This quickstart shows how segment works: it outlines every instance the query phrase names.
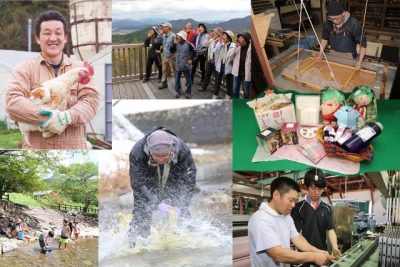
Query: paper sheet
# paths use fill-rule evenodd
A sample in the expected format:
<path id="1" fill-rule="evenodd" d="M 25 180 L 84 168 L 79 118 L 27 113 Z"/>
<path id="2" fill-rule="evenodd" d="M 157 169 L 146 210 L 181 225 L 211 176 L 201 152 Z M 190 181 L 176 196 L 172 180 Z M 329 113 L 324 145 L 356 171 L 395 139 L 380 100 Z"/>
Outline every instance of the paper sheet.
<path id="1" fill-rule="evenodd" d="M 305 164 L 311 166 L 347 175 L 356 174 L 360 171 L 360 163 L 351 161 L 343 158 L 326 156 L 316 165 L 297 150 L 297 145 L 284 145 L 276 151 L 273 155 L 269 155 L 265 153 L 261 147 L 257 147 L 256 151 L 253 157 L 252 162 L 274 161 L 279 160 L 289 160 Z"/>

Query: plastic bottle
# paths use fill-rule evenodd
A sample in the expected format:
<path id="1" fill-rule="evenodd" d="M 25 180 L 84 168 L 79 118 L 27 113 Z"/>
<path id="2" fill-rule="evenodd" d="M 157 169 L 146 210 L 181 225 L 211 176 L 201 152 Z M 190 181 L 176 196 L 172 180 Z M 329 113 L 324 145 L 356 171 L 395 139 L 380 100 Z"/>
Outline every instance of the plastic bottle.
<path id="1" fill-rule="evenodd" d="M 371 123 L 367 123 L 367 125 L 359 131 L 344 143 L 343 143 L 342 147 L 346 150 L 353 153 L 357 153 L 368 146 L 370 142 L 378 136 L 383 130 L 383 126 L 381 123 L 377 122 L 373 122 Z"/>

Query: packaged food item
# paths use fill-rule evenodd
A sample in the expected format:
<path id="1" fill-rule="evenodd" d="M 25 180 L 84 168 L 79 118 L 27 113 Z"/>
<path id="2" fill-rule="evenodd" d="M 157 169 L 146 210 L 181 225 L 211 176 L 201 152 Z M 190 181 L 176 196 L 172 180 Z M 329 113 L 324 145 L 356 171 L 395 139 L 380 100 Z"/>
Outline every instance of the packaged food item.
<path id="1" fill-rule="evenodd" d="M 324 146 L 315 139 L 309 139 L 311 140 L 306 140 L 306 141 L 299 144 L 298 149 L 301 153 L 309 159 L 315 164 L 317 164 L 322 158 L 326 156 L 326 152 L 325 151 Z"/>
<path id="2" fill-rule="evenodd" d="M 293 123 L 297 122 L 296 120 L 295 109 L 293 104 L 291 100 L 291 94 L 276 94 L 272 93 L 264 96 L 265 97 L 260 98 L 247 102 L 248 106 L 253 109 L 260 131 L 263 131 L 268 128 L 272 128 L 276 130 L 280 129 L 283 123 Z"/>
<path id="3" fill-rule="evenodd" d="M 298 144 L 298 137 L 297 133 L 298 127 L 298 123 L 285 123 L 282 125 L 281 132 L 280 130 L 281 134 L 282 141 L 284 145 L 294 145 Z"/>
<path id="4" fill-rule="evenodd" d="M 263 131 L 259 134 L 256 137 L 258 143 L 263 149 L 267 154 L 272 154 L 277 151 L 277 149 L 281 147 L 283 145 L 280 133 L 280 131 L 271 128 L 267 128 L 267 129 Z"/>

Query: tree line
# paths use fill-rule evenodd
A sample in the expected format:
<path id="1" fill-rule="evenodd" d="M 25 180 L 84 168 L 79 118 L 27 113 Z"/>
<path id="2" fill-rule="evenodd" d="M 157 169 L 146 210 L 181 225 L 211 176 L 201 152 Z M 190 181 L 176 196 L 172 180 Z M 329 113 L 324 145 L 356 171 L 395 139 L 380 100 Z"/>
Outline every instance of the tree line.
<path id="1" fill-rule="evenodd" d="M 74 163 L 67 165 L 62 163 L 62 155 L 51 151 L 24 151 L 0 150 L 0 200 L 5 193 L 19 193 L 30 194 L 34 192 L 49 189 L 58 194 L 75 202 L 83 203 L 85 209 L 92 205 L 98 206 L 98 191 L 97 187 L 98 177 L 98 168 L 97 164 L 90 161 L 79 163 Z M 51 182 L 47 182 L 44 178 L 52 176 Z M 75 152 L 64 152 L 69 154 L 72 158 Z"/>

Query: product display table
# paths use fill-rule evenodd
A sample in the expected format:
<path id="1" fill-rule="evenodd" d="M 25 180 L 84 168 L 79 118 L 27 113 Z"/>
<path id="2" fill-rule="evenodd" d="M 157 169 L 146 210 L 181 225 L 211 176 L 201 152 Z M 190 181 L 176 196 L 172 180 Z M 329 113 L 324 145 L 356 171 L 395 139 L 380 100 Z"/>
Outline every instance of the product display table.
<path id="1" fill-rule="evenodd" d="M 250 100 L 236 99 L 233 102 L 233 126 L 232 130 L 233 154 L 233 171 L 262 171 L 305 170 L 309 168 L 307 165 L 291 161 L 286 160 L 252 163 L 252 159 L 257 147 L 256 135 L 260 132 L 252 109 L 245 104 Z M 400 100 L 377 100 L 378 110 L 378 121 L 382 123 L 384 127 L 383 133 L 373 141 L 374 157 L 370 162 L 366 161 L 361 162 L 360 173 L 381 171 L 382 170 L 393 170 L 400 169 Z M 292 102 L 294 98 L 292 95 Z"/>

